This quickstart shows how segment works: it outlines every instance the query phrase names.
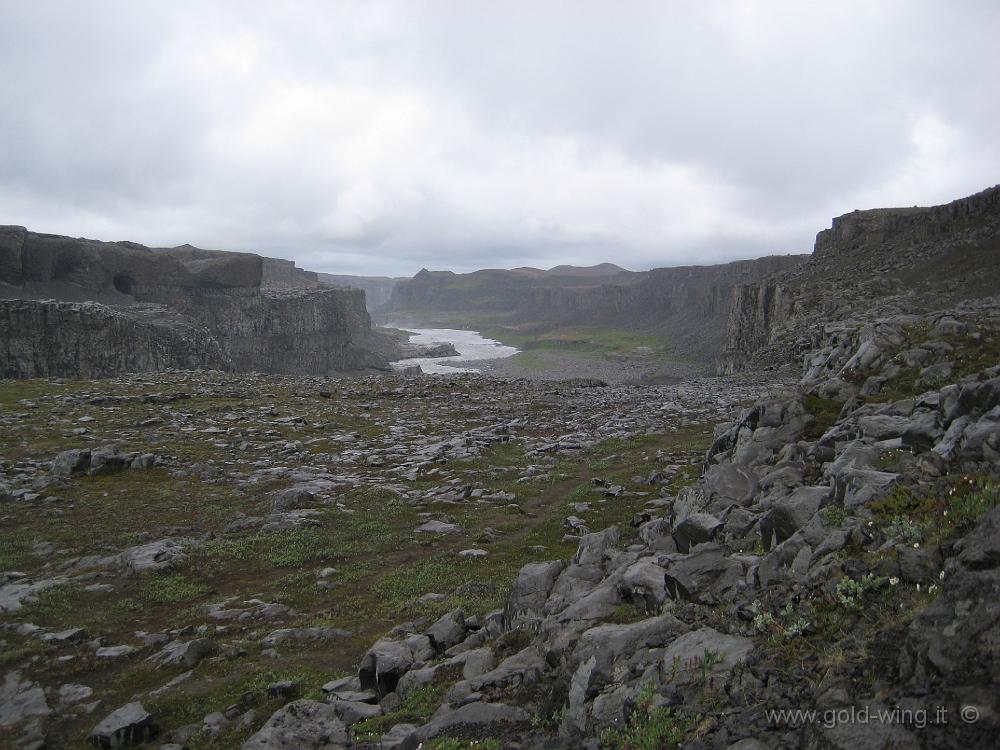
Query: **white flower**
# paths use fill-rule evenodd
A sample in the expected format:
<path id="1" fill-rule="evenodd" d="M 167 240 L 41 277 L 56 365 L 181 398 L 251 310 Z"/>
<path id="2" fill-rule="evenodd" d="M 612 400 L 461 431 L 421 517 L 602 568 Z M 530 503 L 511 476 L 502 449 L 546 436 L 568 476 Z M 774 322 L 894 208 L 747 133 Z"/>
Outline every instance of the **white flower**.
<path id="1" fill-rule="evenodd" d="M 928 588 L 928 590 L 927 590 L 929 594 L 934 592 L 938 588 L 936 584 L 931 584 Z"/>
<path id="2" fill-rule="evenodd" d="M 944 580 L 945 576 L 945 571 L 943 570 L 941 570 L 939 576 L 939 580 Z"/>
<path id="3" fill-rule="evenodd" d="M 919 542 L 917 542 L 913 544 L 913 548 L 916 549 L 918 549 L 920 545 L 919 546 Z"/>
<path id="4" fill-rule="evenodd" d="M 894 586 L 898 585 L 898 584 L 900 580 L 898 577 L 890 577 L 889 580 L 890 585 Z"/>
<path id="5" fill-rule="evenodd" d="M 920 583 L 917 583 L 916 586 L 916 590 L 919 592 L 921 590 L 921 586 Z"/>

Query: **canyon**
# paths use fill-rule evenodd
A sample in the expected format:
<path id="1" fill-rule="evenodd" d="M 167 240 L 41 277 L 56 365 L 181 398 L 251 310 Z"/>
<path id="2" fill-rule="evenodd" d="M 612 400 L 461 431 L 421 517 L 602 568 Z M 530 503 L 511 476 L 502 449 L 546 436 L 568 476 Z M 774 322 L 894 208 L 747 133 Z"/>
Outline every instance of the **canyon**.
<path id="1" fill-rule="evenodd" d="M 363 290 L 332 288 L 286 261 L 182 247 L 164 250 L 39 235 L 17 227 L 0 230 L 0 323 L 4 368 L 0 400 L 0 745 L 20 748 L 133 746 L 257 750 L 635 750 L 885 750 L 992 747 L 1000 730 L 1000 610 L 1000 186 L 939 207 L 852 211 L 818 234 L 813 254 L 634 273 L 610 265 L 452 274 L 426 271 L 394 284 L 384 315 L 480 325 L 534 344 L 495 369 L 434 375 L 379 370 L 389 358 L 422 352 L 372 328 Z M 689 358 L 670 380 L 639 379 L 632 368 L 655 356 Z M 569 372 L 532 369 L 524 358 L 556 342 Z"/>

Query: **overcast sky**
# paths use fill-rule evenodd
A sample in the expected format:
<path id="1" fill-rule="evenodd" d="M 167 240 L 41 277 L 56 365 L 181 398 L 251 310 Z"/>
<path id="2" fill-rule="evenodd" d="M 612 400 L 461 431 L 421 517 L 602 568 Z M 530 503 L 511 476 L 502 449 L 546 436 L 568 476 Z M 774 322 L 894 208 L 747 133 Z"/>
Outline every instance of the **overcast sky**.
<path id="1" fill-rule="evenodd" d="M 634 269 L 810 251 L 816 232 L 854 208 L 942 203 L 1000 183 L 1000 1 L 664 2 L 519 0 L 248 2 L 0 0 L 0 221 L 39 231 L 152 244 L 250 250 L 293 259 L 302 267 L 332 272 L 409 275 L 424 267 L 453 270 L 610 261 Z"/>

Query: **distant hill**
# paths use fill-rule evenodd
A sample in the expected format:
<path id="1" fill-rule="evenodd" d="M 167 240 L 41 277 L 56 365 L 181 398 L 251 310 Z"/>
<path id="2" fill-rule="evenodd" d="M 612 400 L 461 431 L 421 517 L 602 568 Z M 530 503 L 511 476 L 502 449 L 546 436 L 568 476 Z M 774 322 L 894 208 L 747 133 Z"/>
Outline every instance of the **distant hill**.
<path id="1" fill-rule="evenodd" d="M 449 319 L 474 324 L 530 326 L 537 330 L 566 326 L 592 325 L 638 330 L 660 335 L 673 354 L 709 363 L 721 349 L 734 290 L 738 285 L 762 279 L 773 273 L 803 263 L 806 256 L 774 256 L 713 266 L 690 266 L 631 272 L 609 263 L 591 267 L 558 266 L 546 271 L 530 268 L 506 270 L 490 269 L 463 274 L 423 269 L 411 279 L 397 283 L 387 304 L 378 311 L 382 320 L 412 320 L 426 322 Z"/>

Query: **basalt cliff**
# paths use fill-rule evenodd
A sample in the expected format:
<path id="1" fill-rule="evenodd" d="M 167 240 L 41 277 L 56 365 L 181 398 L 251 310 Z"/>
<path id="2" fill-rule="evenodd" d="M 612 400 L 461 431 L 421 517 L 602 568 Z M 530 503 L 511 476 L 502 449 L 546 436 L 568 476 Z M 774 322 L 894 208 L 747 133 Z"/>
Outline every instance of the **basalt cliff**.
<path id="1" fill-rule="evenodd" d="M 818 233 L 814 251 L 805 263 L 736 287 L 719 367 L 722 372 L 784 364 L 818 344 L 814 332 L 822 330 L 822 321 L 847 319 L 861 315 L 927 311 L 997 293 L 1000 284 L 1000 185 L 941 206 L 856 211 L 833 219 L 832 227 Z"/>
<path id="2" fill-rule="evenodd" d="M 161 250 L 127 242 L 110 243 L 29 232 L 21 226 L 0 227 L 0 375 L 7 377 L 102 377 L 130 371 L 203 368 L 280 373 L 318 374 L 386 366 L 386 355 L 394 345 L 373 330 L 361 290 L 265 283 L 265 268 L 299 279 L 305 272 L 253 254 L 207 251 L 187 245 Z"/>
<path id="3" fill-rule="evenodd" d="M 539 329 L 562 326 L 601 326 L 648 332 L 663 337 L 672 354 L 695 360 L 711 360 L 721 349 L 735 289 L 800 265 L 805 256 L 774 256 L 711 266 L 683 266 L 632 273 L 610 263 L 588 268 L 561 266 L 545 271 L 529 268 L 478 271 L 467 274 L 423 270 L 410 280 L 397 283 L 380 314 L 392 320 L 461 320 L 473 324 L 482 321 Z"/>

